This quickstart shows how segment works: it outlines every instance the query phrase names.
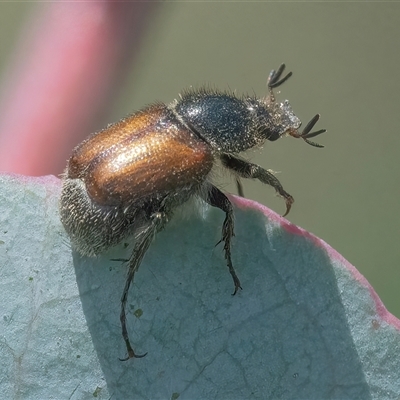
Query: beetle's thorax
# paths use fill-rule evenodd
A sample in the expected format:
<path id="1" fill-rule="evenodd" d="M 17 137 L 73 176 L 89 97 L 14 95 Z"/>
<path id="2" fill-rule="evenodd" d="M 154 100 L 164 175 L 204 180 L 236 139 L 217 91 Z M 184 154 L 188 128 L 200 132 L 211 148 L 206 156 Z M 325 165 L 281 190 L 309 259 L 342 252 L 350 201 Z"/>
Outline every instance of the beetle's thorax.
<path id="1" fill-rule="evenodd" d="M 191 130 L 210 145 L 215 152 L 238 153 L 262 144 L 265 140 L 276 140 L 288 131 L 297 129 L 300 125 L 300 121 L 294 114 L 288 101 L 280 103 L 272 101 L 270 97 L 264 98 L 246 97 L 240 98 L 230 93 L 223 93 L 204 89 L 195 91 L 190 90 L 182 94 L 180 99 L 169 105 L 170 109 L 174 112 L 177 118 Z"/>

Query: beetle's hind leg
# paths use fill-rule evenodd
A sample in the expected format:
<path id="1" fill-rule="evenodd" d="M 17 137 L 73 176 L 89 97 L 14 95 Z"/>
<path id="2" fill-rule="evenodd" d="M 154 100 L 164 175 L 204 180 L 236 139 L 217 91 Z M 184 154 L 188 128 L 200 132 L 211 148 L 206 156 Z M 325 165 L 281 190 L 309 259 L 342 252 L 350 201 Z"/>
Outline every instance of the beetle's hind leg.
<path id="1" fill-rule="evenodd" d="M 235 295 L 240 288 L 242 290 L 239 278 L 237 276 L 231 260 L 231 240 L 234 235 L 234 220 L 233 209 L 232 205 L 230 201 L 216 186 L 210 185 L 209 189 L 207 194 L 203 197 L 206 202 L 212 206 L 220 209 L 225 212 L 225 219 L 223 223 L 222 232 L 222 236 L 221 240 L 217 244 L 217 245 L 223 241 L 224 245 L 225 259 L 226 259 L 228 268 L 233 280 L 234 284 L 234 291 L 233 295 Z"/>
<path id="2" fill-rule="evenodd" d="M 128 356 L 119 360 L 124 361 L 134 358 L 143 358 L 147 353 L 139 355 L 135 353 L 135 352 L 131 345 L 126 324 L 126 306 L 129 289 L 135 274 L 139 267 L 157 231 L 161 230 L 165 225 L 167 221 L 167 217 L 165 213 L 161 212 L 156 212 L 151 215 L 149 225 L 143 228 L 142 228 L 135 238 L 135 244 L 131 256 L 128 261 L 129 263 L 125 285 L 121 299 L 121 304 L 120 319 L 122 331 L 122 335 L 126 345 Z"/>

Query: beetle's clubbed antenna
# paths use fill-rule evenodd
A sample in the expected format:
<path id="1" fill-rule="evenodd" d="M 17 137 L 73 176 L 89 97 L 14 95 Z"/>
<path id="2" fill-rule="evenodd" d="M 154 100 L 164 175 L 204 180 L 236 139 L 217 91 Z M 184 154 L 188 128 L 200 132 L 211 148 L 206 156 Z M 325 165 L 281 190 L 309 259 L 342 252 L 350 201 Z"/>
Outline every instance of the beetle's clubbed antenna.
<path id="1" fill-rule="evenodd" d="M 326 132 L 326 129 L 322 129 L 317 131 L 311 132 L 310 132 L 318 121 L 321 115 L 317 114 L 308 122 L 306 126 L 303 130 L 302 133 L 299 133 L 298 130 L 294 130 L 288 133 L 292 136 L 296 138 L 300 138 L 310 145 L 314 146 L 315 147 L 322 148 L 325 146 L 314 142 L 307 139 L 312 138 L 325 132 Z"/>
<path id="2" fill-rule="evenodd" d="M 271 89 L 275 88 L 281 85 L 286 81 L 292 76 L 292 72 L 290 72 L 285 76 L 281 79 L 280 79 L 283 72 L 285 68 L 285 64 L 281 64 L 277 71 L 273 70 L 270 72 L 268 80 L 268 87 Z"/>
<path id="3" fill-rule="evenodd" d="M 281 78 L 282 74 L 285 69 L 285 64 L 281 64 L 278 69 L 277 71 L 273 70 L 270 73 L 267 81 L 267 85 L 269 92 L 271 101 L 273 102 L 275 101 L 275 97 L 273 93 L 273 89 L 278 87 L 282 85 L 285 82 L 292 76 L 292 72 L 287 73 L 283 78 Z"/>
<path id="4" fill-rule="evenodd" d="M 317 114 L 311 119 L 301 133 L 297 130 L 292 130 L 289 134 L 294 137 L 303 139 L 307 143 L 312 146 L 320 148 L 323 148 L 324 146 L 309 140 L 311 138 L 326 132 L 326 129 L 322 129 L 314 132 L 310 132 L 318 121 L 321 115 Z M 286 67 L 284 63 L 279 66 L 278 70 L 272 70 L 269 75 L 267 85 L 269 91 L 270 97 L 270 102 L 275 102 L 275 96 L 272 90 L 280 86 L 285 82 L 292 76 L 292 72 L 287 73 L 283 78 L 282 75 Z"/>

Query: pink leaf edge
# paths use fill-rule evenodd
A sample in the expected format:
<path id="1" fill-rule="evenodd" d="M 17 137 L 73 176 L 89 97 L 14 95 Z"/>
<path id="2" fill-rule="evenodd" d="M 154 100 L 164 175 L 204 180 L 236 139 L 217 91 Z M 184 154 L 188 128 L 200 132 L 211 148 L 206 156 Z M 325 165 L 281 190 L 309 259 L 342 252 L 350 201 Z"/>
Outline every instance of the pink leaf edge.
<path id="1" fill-rule="evenodd" d="M 235 196 L 233 196 L 236 205 L 242 208 L 249 208 L 263 213 L 266 217 L 282 227 L 285 230 L 291 234 L 305 237 L 311 241 L 317 246 L 325 250 L 331 259 L 342 264 L 344 268 L 348 270 L 357 282 L 358 281 L 363 287 L 367 288 L 375 304 L 376 312 L 381 319 L 396 329 L 400 331 L 400 320 L 388 311 L 374 289 L 364 276 L 349 262 L 339 253 L 324 241 L 313 234 L 300 227 L 293 224 L 285 218 L 263 205 L 252 200 Z"/>

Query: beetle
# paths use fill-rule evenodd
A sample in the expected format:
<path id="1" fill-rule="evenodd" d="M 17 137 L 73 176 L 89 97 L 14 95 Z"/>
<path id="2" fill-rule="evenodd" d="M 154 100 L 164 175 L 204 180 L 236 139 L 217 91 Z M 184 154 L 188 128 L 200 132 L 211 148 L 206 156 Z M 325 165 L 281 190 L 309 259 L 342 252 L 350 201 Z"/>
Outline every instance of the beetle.
<path id="1" fill-rule="evenodd" d="M 272 90 L 284 83 L 293 73 L 282 77 L 285 67 L 283 63 L 276 71 L 272 70 L 268 78 L 268 95 L 264 98 L 245 96 L 239 97 L 231 93 L 207 89 L 187 90 L 171 104 L 155 103 L 91 135 L 74 149 L 64 172 L 60 204 L 61 221 L 70 237 L 73 248 L 83 255 L 95 256 L 131 236 L 134 240 L 133 250 L 128 262 L 128 271 L 121 301 L 120 317 L 122 332 L 128 355 L 123 360 L 143 357 L 147 354 L 136 354 L 131 345 L 126 324 L 126 302 L 131 283 L 156 233 L 164 228 L 177 208 L 195 195 L 212 206 L 221 209 L 225 214 L 221 240 L 228 268 L 234 284 L 234 295 L 242 287 L 231 260 L 231 242 L 234 235 L 234 219 L 233 206 L 227 196 L 210 181 L 210 173 L 217 161 L 235 176 L 239 194 L 244 195 L 239 178 L 253 178 L 273 187 L 286 203 L 286 216 L 289 212 L 294 198 L 285 191 L 277 178 L 269 171 L 240 157 L 239 153 L 262 144 L 267 140 L 274 141 L 285 135 L 299 138 L 316 147 L 324 147 L 308 140 L 322 133 L 324 129 L 311 132 L 320 115 L 313 117 L 301 133 L 301 121 L 293 112 L 288 101 L 278 102 Z"/>

